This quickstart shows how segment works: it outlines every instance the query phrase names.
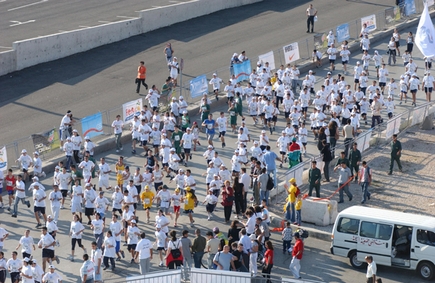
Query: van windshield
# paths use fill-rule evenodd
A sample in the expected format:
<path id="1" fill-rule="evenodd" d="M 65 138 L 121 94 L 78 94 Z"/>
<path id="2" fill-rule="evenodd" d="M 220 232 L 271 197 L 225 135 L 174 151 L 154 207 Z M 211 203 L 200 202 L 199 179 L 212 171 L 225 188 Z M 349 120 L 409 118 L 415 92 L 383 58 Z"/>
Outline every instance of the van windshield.
<path id="1" fill-rule="evenodd" d="M 341 219 L 340 217 L 337 227 L 337 231 L 342 233 L 353 234 L 355 235 L 358 234 L 359 225 L 360 221 L 357 219 L 355 219 L 343 217 Z"/>

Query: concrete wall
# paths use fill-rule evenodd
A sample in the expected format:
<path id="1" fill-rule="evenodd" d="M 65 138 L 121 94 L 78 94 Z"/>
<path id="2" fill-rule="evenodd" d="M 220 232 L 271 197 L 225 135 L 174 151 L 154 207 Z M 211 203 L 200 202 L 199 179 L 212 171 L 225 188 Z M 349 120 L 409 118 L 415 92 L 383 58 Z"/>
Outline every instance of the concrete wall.
<path id="1" fill-rule="evenodd" d="M 10 73 L 16 70 L 16 54 L 15 50 L 10 50 L 8 51 L 0 52 L 0 76 L 3 75 Z"/>
<path id="2" fill-rule="evenodd" d="M 144 33 L 191 19 L 226 9 L 263 1 L 263 0 L 196 0 L 188 2 L 141 11 L 138 19 L 126 20 L 108 24 L 66 32 L 14 42 L 12 51 L 4 52 L 0 53 L 0 75 L 2 75 L 42 63 L 69 56 L 77 53 L 82 52 L 107 44 L 119 41 L 139 34 Z"/>

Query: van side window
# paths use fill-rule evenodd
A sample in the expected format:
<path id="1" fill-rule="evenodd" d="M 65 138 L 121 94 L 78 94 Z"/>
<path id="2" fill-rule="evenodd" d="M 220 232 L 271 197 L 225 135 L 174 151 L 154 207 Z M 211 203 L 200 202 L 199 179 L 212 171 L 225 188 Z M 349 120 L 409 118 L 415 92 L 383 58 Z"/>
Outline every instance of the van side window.
<path id="1" fill-rule="evenodd" d="M 365 237 L 377 239 L 386 240 L 390 239 L 392 232 L 392 226 L 389 225 L 370 222 L 363 221 L 361 224 L 360 235 L 360 236 Z"/>
<path id="2" fill-rule="evenodd" d="M 358 234 L 358 230 L 360 221 L 356 219 L 346 218 L 347 217 L 342 217 L 341 219 L 340 217 L 337 227 L 337 231 L 342 233 L 353 234 L 355 235 Z"/>
<path id="3" fill-rule="evenodd" d="M 422 244 L 428 245 L 435 246 L 435 233 L 430 231 L 424 230 L 419 230 L 421 229 L 417 230 L 417 241 Z"/>

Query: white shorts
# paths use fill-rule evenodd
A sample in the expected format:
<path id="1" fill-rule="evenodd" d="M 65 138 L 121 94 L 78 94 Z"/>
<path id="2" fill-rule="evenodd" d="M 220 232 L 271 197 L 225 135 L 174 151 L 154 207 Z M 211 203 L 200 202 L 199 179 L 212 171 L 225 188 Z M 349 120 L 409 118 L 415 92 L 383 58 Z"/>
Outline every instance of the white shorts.
<path id="1" fill-rule="evenodd" d="M 90 183 L 92 178 L 92 175 L 84 175 L 84 182 L 86 183 Z"/>
<path id="2" fill-rule="evenodd" d="M 109 179 L 107 178 L 101 178 L 100 180 L 99 178 L 98 184 L 99 188 L 105 187 L 106 188 L 110 187 L 109 186 Z"/>
<path id="3" fill-rule="evenodd" d="M 82 207 L 80 203 L 72 203 L 71 206 L 71 212 L 74 213 L 82 213 Z"/>

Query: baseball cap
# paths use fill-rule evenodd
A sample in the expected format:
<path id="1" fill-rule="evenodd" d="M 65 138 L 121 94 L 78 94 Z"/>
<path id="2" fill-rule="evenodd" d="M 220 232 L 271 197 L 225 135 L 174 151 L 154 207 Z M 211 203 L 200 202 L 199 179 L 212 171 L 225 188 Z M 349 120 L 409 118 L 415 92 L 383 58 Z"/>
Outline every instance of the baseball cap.
<path id="1" fill-rule="evenodd" d="M 47 218 L 49 219 L 53 219 L 53 216 L 49 215 L 48 216 Z"/>
<path id="2" fill-rule="evenodd" d="M 89 136 L 85 136 L 85 140 L 90 140 Z"/>
<path id="3" fill-rule="evenodd" d="M 23 261 L 28 262 L 31 260 L 27 257 L 26 256 L 23 260 Z"/>
<path id="4" fill-rule="evenodd" d="M 296 183 L 296 179 L 294 178 L 292 178 L 288 181 L 291 183 Z"/>
<path id="5" fill-rule="evenodd" d="M 161 229 L 161 225 L 159 223 L 158 225 L 157 223 L 156 228 Z"/>
<path id="6" fill-rule="evenodd" d="M 78 132 L 76 129 L 73 129 L 73 132 L 79 133 Z"/>
<path id="7" fill-rule="evenodd" d="M 175 148 L 171 148 L 170 151 L 171 152 L 175 152 Z"/>
<path id="8" fill-rule="evenodd" d="M 185 98 L 182 96 L 180 96 L 179 99 L 182 100 Z"/>
<path id="9" fill-rule="evenodd" d="M 136 221 L 134 219 L 130 221 L 132 222 L 130 223 L 135 223 L 136 225 Z"/>
<path id="10" fill-rule="evenodd" d="M 27 153 L 27 150 L 26 149 L 22 149 L 21 153 Z"/>
<path id="11" fill-rule="evenodd" d="M 32 180 L 37 181 L 39 181 L 39 178 L 36 176 L 35 175 L 32 179 Z"/>
<path id="12" fill-rule="evenodd" d="M 213 149 L 213 146 L 209 145 L 208 147 L 209 149 Z"/>
<path id="13" fill-rule="evenodd" d="M 35 151 L 34 154 L 34 155 L 38 155 L 39 157 L 39 152 Z"/>
<path id="14" fill-rule="evenodd" d="M 91 184 L 90 183 L 86 183 L 85 186 L 86 187 L 91 186 Z"/>
<path id="15" fill-rule="evenodd" d="M 50 269 L 55 269 L 55 266 L 54 265 L 50 265 L 49 268 Z"/>
<path id="16" fill-rule="evenodd" d="M 297 140 L 294 136 L 292 139 L 293 143 L 294 142 Z"/>

